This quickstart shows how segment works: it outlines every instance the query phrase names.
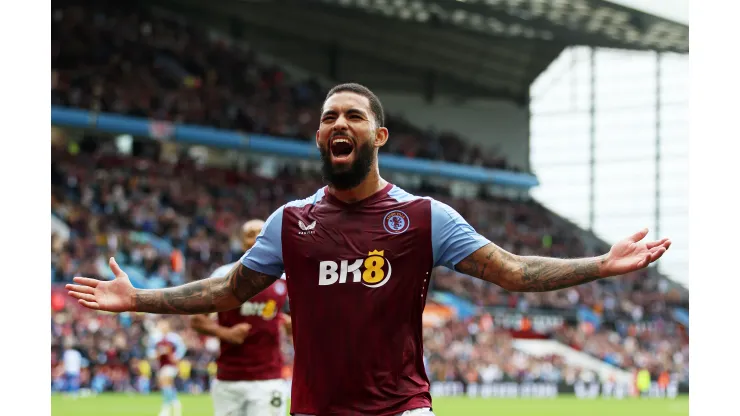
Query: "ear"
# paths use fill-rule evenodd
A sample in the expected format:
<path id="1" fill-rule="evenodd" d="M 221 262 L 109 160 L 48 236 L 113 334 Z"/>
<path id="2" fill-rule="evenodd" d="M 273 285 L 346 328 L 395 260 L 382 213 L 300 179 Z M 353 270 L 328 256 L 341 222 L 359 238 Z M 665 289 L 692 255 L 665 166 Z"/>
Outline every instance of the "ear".
<path id="1" fill-rule="evenodd" d="M 319 141 L 319 132 L 317 129 L 316 133 L 315 138 L 317 148 L 319 148 L 320 150 Z"/>
<path id="2" fill-rule="evenodd" d="M 379 148 L 385 145 L 388 140 L 389 136 L 389 132 L 387 128 L 383 127 L 376 129 L 375 135 L 374 144 L 376 148 Z"/>

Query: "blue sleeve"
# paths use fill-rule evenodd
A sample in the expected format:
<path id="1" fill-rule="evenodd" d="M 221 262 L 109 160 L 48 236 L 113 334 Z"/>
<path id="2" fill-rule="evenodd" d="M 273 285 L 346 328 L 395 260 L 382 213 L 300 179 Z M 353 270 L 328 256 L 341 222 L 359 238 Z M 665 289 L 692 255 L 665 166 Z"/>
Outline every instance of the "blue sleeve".
<path id="1" fill-rule="evenodd" d="M 187 351 L 187 348 L 183 340 L 179 335 L 172 333 L 170 336 L 170 341 L 175 345 L 176 349 L 174 354 L 177 360 L 181 360 L 185 355 Z"/>
<path id="2" fill-rule="evenodd" d="M 147 357 L 152 358 L 150 359 L 156 358 L 156 345 L 159 339 L 159 337 L 150 334 L 148 341 L 147 348 Z"/>
<path id="3" fill-rule="evenodd" d="M 282 227 L 283 211 L 284 207 L 279 207 L 266 221 L 253 247 L 244 254 L 241 259 L 242 264 L 252 270 L 272 276 L 278 277 L 284 272 L 284 266 L 282 252 Z"/>
<path id="4" fill-rule="evenodd" d="M 444 203 L 431 199 L 432 240 L 434 267 L 443 266 L 454 270 L 454 266 L 459 262 L 480 248 L 490 243 L 488 239 L 477 233 L 462 217 L 459 213 Z"/>

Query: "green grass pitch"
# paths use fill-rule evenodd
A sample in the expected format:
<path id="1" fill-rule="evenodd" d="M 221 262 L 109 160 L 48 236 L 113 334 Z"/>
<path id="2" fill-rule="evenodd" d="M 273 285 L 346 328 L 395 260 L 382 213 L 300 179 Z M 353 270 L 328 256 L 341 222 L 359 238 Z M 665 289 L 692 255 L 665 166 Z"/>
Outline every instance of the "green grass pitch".
<path id="1" fill-rule="evenodd" d="M 579 400 L 571 396 L 564 396 L 554 399 L 491 399 L 456 397 L 442 397 L 434 399 L 434 411 L 437 416 L 627 416 L 674 416 L 689 415 L 689 399 L 685 396 L 674 399 L 599 399 Z M 159 395 L 135 395 L 108 394 L 99 396 L 82 398 L 74 400 L 56 395 L 51 396 L 52 416 L 156 416 L 159 412 L 161 400 Z M 207 395 L 179 395 L 183 408 L 183 416 L 212 416 L 211 398 Z"/>

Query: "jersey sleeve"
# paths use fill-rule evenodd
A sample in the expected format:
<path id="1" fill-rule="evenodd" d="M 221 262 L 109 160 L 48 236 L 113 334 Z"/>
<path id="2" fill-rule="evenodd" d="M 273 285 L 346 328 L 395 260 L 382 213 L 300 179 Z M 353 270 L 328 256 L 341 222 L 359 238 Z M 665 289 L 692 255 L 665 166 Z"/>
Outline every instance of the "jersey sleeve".
<path id="1" fill-rule="evenodd" d="M 490 243 L 488 239 L 477 233 L 474 228 L 467 223 L 460 214 L 448 205 L 432 199 L 431 204 L 432 240 L 434 267 L 443 266 L 453 270 L 456 264 L 480 248 Z"/>
<path id="2" fill-rule="evenodd" d="M 176 360 L 181 360 L 185 355 L 187 351 L 187 348 L 181 336 L 174 333 L 169 333 L 169 340 L 175 347 L 175 351 L 174 353 Z"/>
<path id="3" fill-rule="evenodd" d="M 245 253 L 240 260 L 242 264 L 252 270 L 272 276 L 278 277 L 283 273 L 284 269 L 282 250 L 282 233 L 283 211 L 284 207 L 279 207 L 266 221 L 252 248 Z"/>
<path id="4" fill-rule="evenodd" d="M 152 359 L 156 358 L 156 347 L 157 343 L 161 340 L 161 336 L 158 334 L 150 334 L 148 340 L 146 352 L 148 358 Z"/>

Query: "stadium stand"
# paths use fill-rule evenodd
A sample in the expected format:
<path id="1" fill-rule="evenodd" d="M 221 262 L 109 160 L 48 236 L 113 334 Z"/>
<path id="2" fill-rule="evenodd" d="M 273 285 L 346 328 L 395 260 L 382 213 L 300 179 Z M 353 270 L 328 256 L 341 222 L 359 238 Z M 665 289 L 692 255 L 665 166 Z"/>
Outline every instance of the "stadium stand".
<path id="1" fill-rule="evenodd" d="M 116 255 L 136 286 L 161 287 L 184 283 L 208 274 L 219 264 L 232 261 L 240 255 L 233 231 L 241 218 L 264 217 L 272 209 L 317 186 L 321 179 L 304 172 L 284 170 L 277 180 L 268 180 L 251 173 L 197 167 L 185 158 L 174 165 L 117 155 L 112 142 L 91 154 L 82 152 L 72 156 L 65 147 L 54 149 L 52 214 L 69 227 L 69 238 L 64 242 L 58 234 L 52 235 L 52 280 L 57 283 L 69 282 L 74 275 L 109 276 L 105 258 Z M 564 366 L 556 357 L 540 361 L 512 349 L 510 331 L 521 332 L 521 328 L 502 328 L 476 337 L 464 330 L 499 307 L 525 314 L 533 308 L 560 310 L 602 310 L 605 318 L 619 323 L 616 328 L 596 330 L 586 322 L 579 325 L 561 324 L 543 331 L 566 344 L 625 369 L 649 367 L 655 372 L 670 371 L 677 377 L 685 380 L 688 342 L 667 313 L 671 301 L 660 294 L 660 283 L 650 292 L 649 277 L 641 275 L 603 283 L 595 283 L 559 292 L 515 294 L 444 269 L 436 269 L 433 291 L 454 296 L 454 302 L 473 302 L 473 312 L 468 321 L 444 323 L 441 330 L 430 335 L 428 346 L 430 368 L 439 380 L 479 378 L 484 381 L 492 374 L 512 380 L 575 380 L 580 371 Z M 571 230 L 554 228 L 546 212 L 533 203 L 499 200 L 454 200 L 436 193 L 436 198 L 451 204 L 494 241 L 503 241 L 506 248 L 527 254 L 584 256 L 583 246 Z M 638 322 L 651 322 L 651 327 L 637 327 Z M 446 352 L 438 349 L 456 345 Z"/>
<path id="2" fill-rule="evenodd" d="M 93 135 L 82 148 L 60 134 L 52 146 L 52 261 L 52 390 L 62 389 L 63 375 L 59 358 L 64 340 L 73 339 L 87 363 L 81 383 L 94 391 L 150 391 L 151 369 L 144 358 L 144 334 L 155 318 L 129 314 L 115 315 L 99 314 L 77 307 L 58 287 L 76 275 L 110 277 L 105 260 L 114 255 L 137 287 L 159 287 L 180 284 L 208 275 L 217 265 L 233 261 L 241 255 L 234 231 L 244 218 L 267 217 L 274 207 L 312 192 L 322 184 L 319 174 L 293 165 L 282 166 L 275 178 L 266 178 L 254 170 L 206 166 L 182 153 L 176 161 L 164 162 L 157 155 L 135 156 L 121 154 L 113 141 Z M 103 2 L 93 7 L 65 6 L 52 10 L 52 105 L 309 140 L 313 137 L 324 90 L 316 79 L 293 80 L 283 68 L 262 62 L 258 51 L 243 48 L 170 16 L 155 15 L 133 3 L 114 8 Z M 575 366 L 559 355 L 534 356 L 517 347 L 516 339 L 548 338 L 630 373 L 646 368 L 655 380 L 688 381 L 688 323 L 679 318 L 688 308 L 686 297 L 651 270 L 552 293 L 513 293 L 445 269 L 436 269 L 424 323 L 428 375 L 432 381 L 457 381 L 466 384 L 500 381 L 574 383 L 599 379 L 593 371 Z M 453 207 L 484 235 L 519 254 L 570 257 L 590 255 L 595 250 L 581 231 L 533 201 L 489 195 L 483 188 L 476 198 L 453 198 L 448 188 L 426 184 L 414 191 L 435 197 Z M 507 163 L 505 156 L 483 151 L 452 132 L 429 132 L 391 114 L 388 125 L 395 137 L 386 151 L 406 157 L 448 161 L 515 171 L 524 169 Z M 185 337 L 188 353 L 177 385 L 184 391 L 207 391 L 217 345 L 187 329 L 183 318 L 172 318 Z M 286 339 L 286 375 L 290 374 L 291 347 Z"/>
<path id="3" fill-rule="evenodd" d="M 202 125 L 304 140 L 312 140 L 320 106 L 325 93 L 315 79 L 291 80 L 285 70 L 259 62 L 258 52 L 237 47 L 223 38 L 215 38 L 191 25 L 152 14 L 144 9 L 121 9 L 101 5 L 91 8 L 68 6 L 54 11 L 52 25 L 52 104 L 79 108 Z M 441 160 L 518 171 L 499 155 L 468 144 L 453 132 L 427 132 L 390 113 L 386 124 L 394 133 L 394 141 L 382 150 L 409 157 Z"/>

